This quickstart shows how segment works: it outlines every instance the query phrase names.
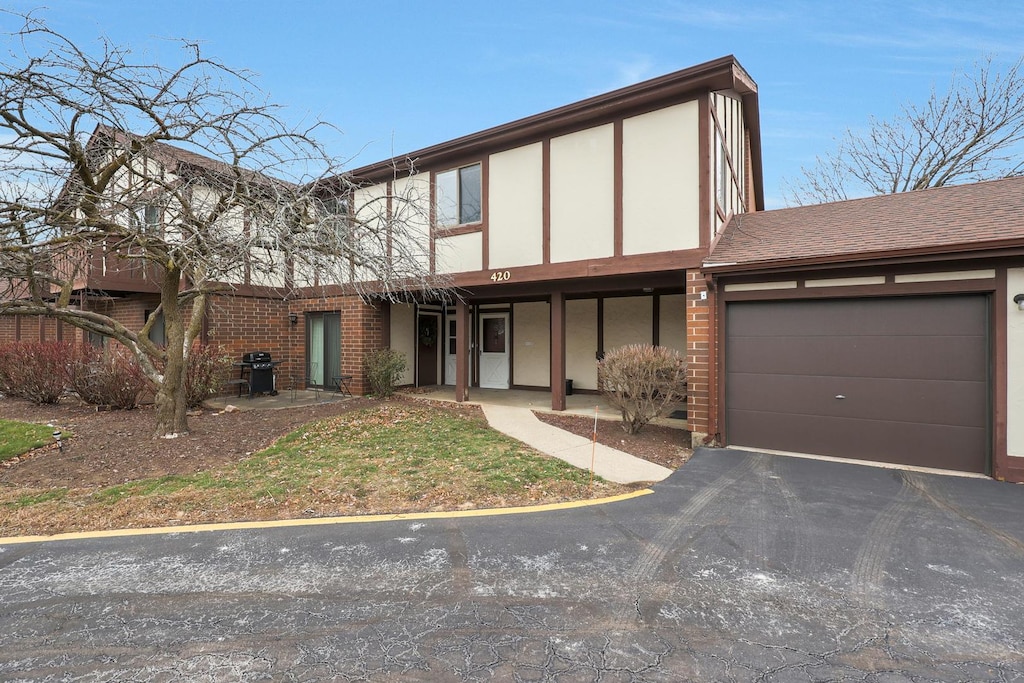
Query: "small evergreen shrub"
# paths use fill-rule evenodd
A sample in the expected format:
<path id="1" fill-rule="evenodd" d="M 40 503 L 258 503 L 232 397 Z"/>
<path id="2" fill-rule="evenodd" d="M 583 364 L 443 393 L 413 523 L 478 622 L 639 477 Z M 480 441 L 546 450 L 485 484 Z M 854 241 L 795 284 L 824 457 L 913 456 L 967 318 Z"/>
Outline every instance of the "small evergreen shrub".
<path id="1" fill-rule="evenodd" d="M 232 363 L 232 357 L 226 354 L 219 345 L 194 343 L 191 347 L 189 355 L 186 361 L 186 374 L 185 387 L 187 408 L 191 409 L 199 407 L 204 401 L 218 393 L 223 379 Z"/>
<path id="2" fill-rule="evenodd" d="M 126 410 L 134 409 L 139 405 L 140 399 L 148 384 L 145 376 L 135 357 L 121 345 L 111 344 L 102 348 L 81 344 L 73 348 L 69 365 L 69 384 L 82 400 L 91 405 L 104 405 Z"/>
<path id="3" fill-rule="evenodd" d="M 9 396 L 27 400 L 37 404 L 56 404 L 68 387 L 68 366 L 72 353 L 72 344 L 65 342 L 50 342 L 16 342 L 0 347 L 0 391 Z"/>
<path id="4" fill-rule="evenodd" d="M 611 404 L 621 412 L 623 429 L 630 434 L 636 433 L 668 407 L 683 400 L 686 396 L 687 385 L 685 360 L 675 350 L 641 344 L 625 346 L 609 351 L 598 364 L 599 389 Z"/>
<path id="5" fill-rule="evenodd" d="M 364 369 L 372 394 L 380 398 L 386 398 L 392 396 L 399 380 L 406 369 L 407 365 L 405 354 L 391 349 L 383 349 L 368 353 L 364 358 Z"/>

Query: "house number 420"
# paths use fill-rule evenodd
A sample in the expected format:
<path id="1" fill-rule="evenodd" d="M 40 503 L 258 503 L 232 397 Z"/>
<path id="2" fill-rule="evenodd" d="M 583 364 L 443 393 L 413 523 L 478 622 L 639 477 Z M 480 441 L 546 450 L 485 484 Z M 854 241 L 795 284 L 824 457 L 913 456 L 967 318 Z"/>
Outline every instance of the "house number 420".
<path id="1" fill-rule="evenodd" d="M 503 271 L 497 271 L 493 272 L 490 278 L 492 282 L 499 282 L 506 281 L 510 280 L 511 275 L 510 271 L 507 270 Z"/>

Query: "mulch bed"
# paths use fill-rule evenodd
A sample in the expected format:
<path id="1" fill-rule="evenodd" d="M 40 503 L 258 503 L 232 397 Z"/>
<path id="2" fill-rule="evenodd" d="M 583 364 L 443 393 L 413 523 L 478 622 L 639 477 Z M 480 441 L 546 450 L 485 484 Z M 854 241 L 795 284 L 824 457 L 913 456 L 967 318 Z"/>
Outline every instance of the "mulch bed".
<path id="1" fill-rule="evenodd" d="M 598 419 L 597 424 L 597 441 L 602 444 L 675 470 L 687 461 L 692 454 L 690 446 L 690 432 L 683 429 L 653 424 L 645 425 L 638 434 L 629 435 L 624 431 L 619 420 Z M 589 439 L 593 437 L 594 427 L 594 418 L 573 415 L 569 415 L 535 411 L 535 415 L 544 422 Z"/>

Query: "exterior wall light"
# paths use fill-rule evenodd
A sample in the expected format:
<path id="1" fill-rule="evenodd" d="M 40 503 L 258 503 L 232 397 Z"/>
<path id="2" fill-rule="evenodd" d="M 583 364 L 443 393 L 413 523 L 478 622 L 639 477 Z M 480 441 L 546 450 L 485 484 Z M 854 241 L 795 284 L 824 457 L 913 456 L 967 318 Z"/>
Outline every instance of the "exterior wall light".
<path id="1" fill-rule="evenodd" d="M 1013 302 L 1017 304 L 1019 310 L 1024 311 L 1024 293 L 1017 293 L 1013 298 Z"/>
<path id="2" fill-rule="evenodd" d="M 298 319 L 298 315 L 294 312 L 290 312 L 288 315 L 289 321 L 292 326 L 293 326 L 297 325 Z"/>

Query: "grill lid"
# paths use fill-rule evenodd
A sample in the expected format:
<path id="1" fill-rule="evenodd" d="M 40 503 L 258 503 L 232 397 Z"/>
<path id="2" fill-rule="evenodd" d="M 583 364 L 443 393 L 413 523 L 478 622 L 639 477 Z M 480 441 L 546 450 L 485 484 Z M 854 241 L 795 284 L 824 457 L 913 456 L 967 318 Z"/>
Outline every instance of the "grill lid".
<path id="1" fill-rule="evenodd" d="M 249 352 L 244 354 L 243 355 L 242 362 L 247 364 L 260 363 L 268 363 L 272 360 L 270 352 Z"/>

